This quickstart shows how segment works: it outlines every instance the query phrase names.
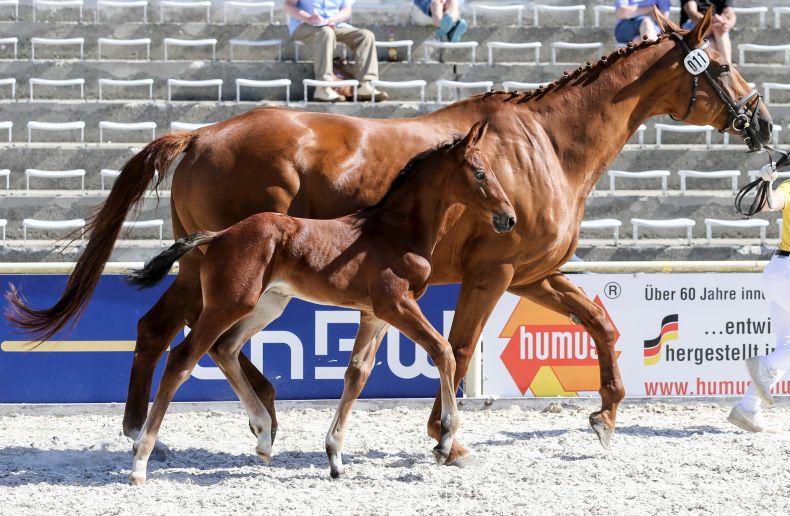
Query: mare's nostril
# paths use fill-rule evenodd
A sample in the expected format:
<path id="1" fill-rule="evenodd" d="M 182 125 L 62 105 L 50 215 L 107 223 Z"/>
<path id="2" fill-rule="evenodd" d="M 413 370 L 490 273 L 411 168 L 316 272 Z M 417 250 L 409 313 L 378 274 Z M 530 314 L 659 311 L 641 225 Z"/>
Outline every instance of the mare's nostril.
<path id="1" fill-rule="evenodd" d="M 515 224 L 515 217 L 511 216 L 512 217 L 508 217 L 507 222 L 507 227 L 509 228 L 513 228 Z"/>

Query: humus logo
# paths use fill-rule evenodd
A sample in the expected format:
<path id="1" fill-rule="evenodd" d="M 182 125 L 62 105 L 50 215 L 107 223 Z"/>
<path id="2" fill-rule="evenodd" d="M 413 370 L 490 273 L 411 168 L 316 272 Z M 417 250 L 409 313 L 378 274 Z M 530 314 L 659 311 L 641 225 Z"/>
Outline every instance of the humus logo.
<path id="1" fill-rule="evenodd" d="M 644 341 L 644 366 L 654 365 L 661 360 L 661 352 L 664 345 L 670 341 L 678 339 L 679 329 L 679 325 L 678 314 L 666 315 L 662 321 L 659 335 L 656 338 Z"/>
<path id="2" fill-rule="evenodd" d="M 518 303 L 499 336 L 509 339 L 500 357 L 523 396 L 530 389 L 535 396 L 574 396 L 580 391 L 597 391 L 600 385 L 598 359 L 594 342 L 582 325 L 571 322 L 567 316 L 563 316 L 522 298 Z M 593 301 L 603 308 L 610 323 L 613 322 L 598 296 Z M 615 344 L 620 334 L 615 327 Z"/>

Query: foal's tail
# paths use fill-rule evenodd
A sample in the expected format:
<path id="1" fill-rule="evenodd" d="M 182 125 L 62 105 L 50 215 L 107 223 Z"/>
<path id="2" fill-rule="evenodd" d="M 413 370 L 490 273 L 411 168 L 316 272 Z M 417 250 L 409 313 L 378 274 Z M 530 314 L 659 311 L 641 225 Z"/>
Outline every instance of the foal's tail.
<path id="1" fill-rule="evenodd" d="M 89 221 L 86 229 L 89 239 L 85 250 L 78 260 L 65 289 L 60 298 L 52 307 L 39 309 L 28 306 L 12 285 L 6 295 L 9 305 L 5 317 L 12 325 L 31 336 L 35 340 L 44 341 L 69 324 L 73 325 L 82 313 L 100 277 L 105 263 L 109 259 L 127 213 L 143 198 L 158 169 L 159 177 L 155 187 L 162 182 L 171 163 L 183 152 L 188 150 L 198 136 L 196 132 L 179 132 L 166 135 L 151 142 L 124 165 L 107 198 Z"/>
<path id="2" fill-rule="evenodd" d="M 178 240 L 169 248 L 153 258 L 142 269 L 129 271 L 125 276 L 126 282 L 140 289 L 150 288 L 163 280 L 177 260 L 195 248 L 201 245 L 207 244 L 214 240 L 221 232 L 196 232 Z"/>

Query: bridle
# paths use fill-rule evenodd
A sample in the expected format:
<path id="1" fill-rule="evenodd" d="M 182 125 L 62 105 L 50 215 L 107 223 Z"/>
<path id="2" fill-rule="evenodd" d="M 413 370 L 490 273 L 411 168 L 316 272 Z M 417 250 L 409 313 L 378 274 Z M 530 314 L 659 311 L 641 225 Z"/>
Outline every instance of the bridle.
<path id="1" fill-rule="evenodd" d="M 758 112 L 761 97 L 755 88 L 736 103 L 725 89 L 720 86 L 713 78 L 706 67 L 702 72 L 695 74 L 688 70 L 692 77 L 692 91 L 690 100 L 686 113 L 680 118 L 670 115 L 674 121 L 685 121 L 691 113 L 696 103 L 696 96 L 700 75 L 704 76 L 712 88 L 717 94 L 727 109 L 729 114 L 727 122 L 718 132 L 723 133 L 731 129 L 737 131 L 752 152 L 762 150 L 766 142 L 762 142 L 758 132 L 759 127 Z M 674 39 L 683 54 L 684 58 L 693 52 L 680 33 L 674 32 L 670 36 Z M 750 113 L 748 105 L 755 100 L 757 101 Z M 710 44 L 707 40 L 699 49 L 704 50 Z"/>
<path id="2" fill-rule="evenodd" d="M 790 165 L 790 154 L 771 147 L 761 140 L 759 133 L 758 109 L 761 101 L 761 97 L 755 88 L 737 102 L 715 81 L 708 70 L 709 58 L 705 55 L 697 56 L 708 63 L 698 63 L 701 71 L 697 72 L 686 66 L 686 59 L 693 60 L 689 55 L 699 50 L 703 52 L 710 43 L 706 40 L 698 49 L 692 50 L 680 34 L 674 31 L 671 36 L 683 53 L 685 66 L 692 77 L 692 91 L 688 107 L 683 117 L 677 118 L 670 114 L 671 118 L 676 121 L 685 121 L 690 115 L 696 103 L 696 96 L 699 83 L 699 76 L 703 75 L 724 104 L 729 114 L 727 122 L 718 132 L 723 133 L 731 129 L 737 131 L 752 152 L 763 150 L 769 153 L 769 165 L 773 171 Z M 736 196 L 735 203 L 737 211 L 746 216 L 751 216 L 761 211 L 766 204 L 770 204 L 770 196 L 771 182 L 758 178 L 741 189 Z M 748 208 L 743 207 L 744 198 L 756 188 L 756 196 Z M 749 112 L 749 103 L 756 101 L 753 109 Z M 773 161 L 773 153 L 778 154 L 777 162 Z"/>

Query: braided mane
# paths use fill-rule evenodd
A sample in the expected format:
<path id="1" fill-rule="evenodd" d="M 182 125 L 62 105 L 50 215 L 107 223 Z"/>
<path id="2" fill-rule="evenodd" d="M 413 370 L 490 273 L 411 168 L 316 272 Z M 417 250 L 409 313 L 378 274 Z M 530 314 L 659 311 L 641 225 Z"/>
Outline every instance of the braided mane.
<path id="1" fill-rule="evenodd" d="M 549 92 L 566 85 L 572 81 L 580 80 L 586 78 L 592 81 L 604 69 L 640 50 L 654 46 L 669 38 L 667 34 L 662 34 L 655 40 L 649 41 L 643 36 L 643 41 L 636 45 L 630 41 L 626 47 L 618 49 L 608 55 L 602 56 L 600 60 L 595 63 L 588 61 L 583 65 L 571 72 L 565 71 L 562 77 L 548 84 L 526 92 L 514 91 L 509 92 L 499 91 L 491 91 L 481 94 L 484 98 L 494 95 L 507 95 L 506 102 L 516 99 L 519 104 L 542 96 Z"/>

